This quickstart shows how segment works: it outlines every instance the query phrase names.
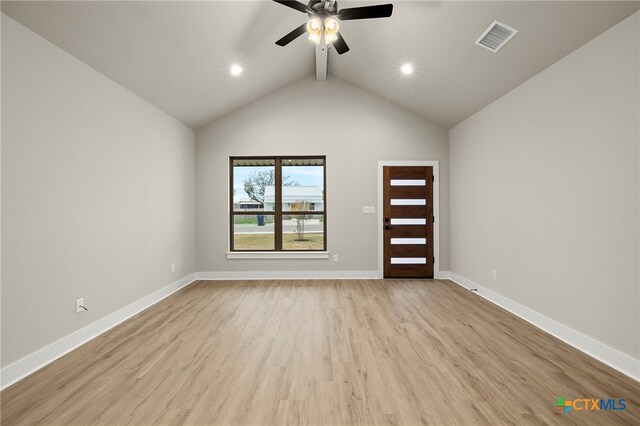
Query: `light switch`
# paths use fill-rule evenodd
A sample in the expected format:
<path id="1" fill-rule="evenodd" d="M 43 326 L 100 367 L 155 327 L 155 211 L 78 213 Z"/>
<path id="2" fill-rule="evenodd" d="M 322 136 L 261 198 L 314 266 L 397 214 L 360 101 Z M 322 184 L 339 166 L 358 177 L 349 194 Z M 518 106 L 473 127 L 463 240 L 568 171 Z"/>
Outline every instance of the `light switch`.
<path id="1" fill-rule="evenodd" d="M 363 206 L 362 211 L 363 214 L 375 214 L 376 211 L 375 206 Z"/>

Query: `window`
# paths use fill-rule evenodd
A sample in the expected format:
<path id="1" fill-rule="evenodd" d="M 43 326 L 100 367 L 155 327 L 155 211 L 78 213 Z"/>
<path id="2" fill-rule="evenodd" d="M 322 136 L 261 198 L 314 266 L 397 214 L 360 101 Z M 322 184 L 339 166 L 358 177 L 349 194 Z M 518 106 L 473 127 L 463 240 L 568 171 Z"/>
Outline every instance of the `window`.
<path id="1" fill-rule="evenodd" d="M 288 157 L 230 157 L 230 247 L 231 251 L 326 251 L 326 205 L 325 180 L 326 160 L 325 156 L 301 157 L 292 156 Z"/>

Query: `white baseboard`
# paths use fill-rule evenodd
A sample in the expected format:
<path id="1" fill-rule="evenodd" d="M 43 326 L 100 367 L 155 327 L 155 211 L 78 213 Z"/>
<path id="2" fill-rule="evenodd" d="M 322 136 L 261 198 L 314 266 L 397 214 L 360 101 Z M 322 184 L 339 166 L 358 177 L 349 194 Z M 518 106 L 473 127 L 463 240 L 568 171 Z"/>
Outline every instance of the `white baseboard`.
<path id="1" fill-rule="evenodd" d="M 25 357 L 5 367 L 0 370 L 0 389 L 4 389 L 38 370 L 124 321 L 190 284 L 196 280 L 196 274 L 192 273 L 121 309 L 100 319 Z"/>
<path id="2" fill-rule="evenodd" d="M 6 388 L 101 334 L 197 280 L 255 280 L 278 279 L 379 279 L 378 271 L 270 271 L 264 272 L 229 271 L 225 272 L 201 272 L 193 273 L 53 343 L 5 367 L 0 370 L 0 389 Z M 628 376 L 640 382 L 640 361 L 633 358 L 594 339 L 503 296 L 453 272 L 441 271 L 436 279 L 448 279 L 465 288 L 477 288 L 477 294 L 550 334 Z"/>
<path id="3" fill-rule="evenodd" d="M 512 313 L 537 327 L 603 363 L 640 382 L 640 361 L 601 342 L 516 302 L 474 282 L 453 272 L 441 271 L 442 276 L 467 289 L 473 288 L 478 290 L 474 293 Z"/>
<path id="4" fill-rule="evenodd" d="M 196 277 L 200 280 L 256 280 L 279 279 L 382 279 L 380 271 L 374 270 L 370 271 L 262 271 L 258 272 L 250 271 L 211 271 L 197 272 Z M 449 272 L 445 271 L 441 273 L 436 271 L 435 279 L 445 279 L 449 278 Z"/>
<path id="5" fill-rule="evenodd" d="M 200 280 L 265 280 L 276 279 L 280 280 L 285 279 L 379 279 L 378 271 L 374 270 L 372 271 L 261 271 L 257 272 L 253 271 L 214 271 L 196 272 L 196 278 Z"/>

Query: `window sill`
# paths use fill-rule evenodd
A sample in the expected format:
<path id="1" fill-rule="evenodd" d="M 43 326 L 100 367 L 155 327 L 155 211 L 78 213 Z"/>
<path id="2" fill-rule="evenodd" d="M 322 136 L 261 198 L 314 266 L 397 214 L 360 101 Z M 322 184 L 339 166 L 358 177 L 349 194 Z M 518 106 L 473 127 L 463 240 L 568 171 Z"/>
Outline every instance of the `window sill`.
<path id="1" fill-rule="evenodd" d="M 290 252 L 227 252 L 226 257 L 231 260 L 236 259 L 328 259 L 330 253 L 326 251 L 315 251 L 301 252 L 292 251 Z"/>

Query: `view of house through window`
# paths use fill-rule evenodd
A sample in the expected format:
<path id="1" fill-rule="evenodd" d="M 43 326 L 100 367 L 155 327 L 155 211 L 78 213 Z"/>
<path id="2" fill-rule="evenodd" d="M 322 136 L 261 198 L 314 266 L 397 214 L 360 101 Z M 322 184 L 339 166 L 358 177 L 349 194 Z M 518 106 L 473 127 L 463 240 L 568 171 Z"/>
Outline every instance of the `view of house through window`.
<path id="1" fill-rule="evenodd" d="M 230 162 L 231 204 L 230 219 L 231 251 L 326 251 L 325 170 L 325 157 L 231 157 Z"/>

